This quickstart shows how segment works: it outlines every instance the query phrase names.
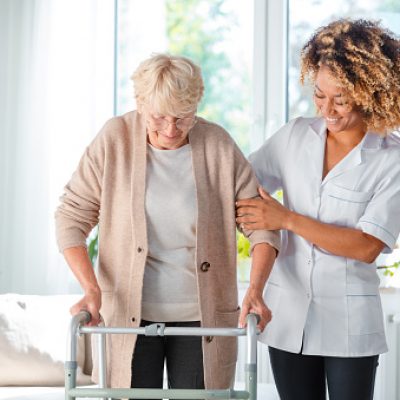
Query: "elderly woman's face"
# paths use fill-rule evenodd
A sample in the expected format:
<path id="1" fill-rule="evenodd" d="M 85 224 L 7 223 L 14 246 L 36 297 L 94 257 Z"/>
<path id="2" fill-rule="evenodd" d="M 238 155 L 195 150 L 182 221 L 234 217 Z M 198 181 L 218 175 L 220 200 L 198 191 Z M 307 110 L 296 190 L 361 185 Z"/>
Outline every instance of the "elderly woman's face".
<path id="1" fill-rule="evenodd" d="M 195 114 L 193 113 L 185 115 L 179 118 L 167 115 L 161 115 L 151 111 L 152 110 L 146 110 L 145 115 L 147 126 L 147 130 L 149 141 L 154 147 L 164 150 L 171 150 L 176 149 L 188 143 L 188 132 L 192 129 L 196 122 Z"/>
<path id="2" fill-rule="evenodd" d="M 325 66 L 321 66 L 316 77 L 315 84 L 314 101 L 318 110 L 323 118 L 325 119 L 328 131 L 332 133 L 359 130 L 363 130 L 365 129 L 363 120 L 361 114 L 354 106 L 348 98 L 342 88 L 336 82 L 329 68 Z"/>

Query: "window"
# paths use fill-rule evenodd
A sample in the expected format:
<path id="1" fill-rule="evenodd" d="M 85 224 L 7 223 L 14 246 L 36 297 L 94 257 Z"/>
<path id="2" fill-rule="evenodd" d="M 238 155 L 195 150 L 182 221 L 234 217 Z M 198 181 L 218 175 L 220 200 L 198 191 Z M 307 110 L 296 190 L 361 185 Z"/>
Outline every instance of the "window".
<path id="1" fill-rule="evenodd" d="M 253 55 L 253 2 L 245 2 L 234 0 L 217 0 L 213 1 L 201 0 L 155 0 L 148 2 L 137 0 L 118 0 L 117 5 L 117 44 L 117 114 L 124 113 L 134 108 L 132 83 L 129 79 L 139 62 L 148 57 L 154 52 L 166 52 L 188 56 L 202 67 L 205 86 L 205 94 L 198 111 L 198 115 L 222 125 L 234 138 L 244 152 L 248 153 L 250 149 L 250 133 L 252 129 L 251 110 Z"/>
<path id="2" fill-rule="evenodd" d="M 382 24 L 394 32 L 400 35 L 400 1 L 384 0 L 380 1 L 376 0 L 344 0 L 330 1 L 327 8 L 327 0 L 305 0 L 300 2 L 295 0 L 289 1 L 289 46 L 288 53 L 289 57 L 288 76 L 288 101 L 289 119 L 302 115 L 305 116 L 315 116 L 315 110 L 312 101 L 312 88 L 308 86 L 301 87 L 299 83 L 300 61 L 300 55 L 301 49 L 316 28 L 326 24 L 335 19 L 348 17 L 351 18 L 364 18 L 368 19 L 381 20 Z"/>

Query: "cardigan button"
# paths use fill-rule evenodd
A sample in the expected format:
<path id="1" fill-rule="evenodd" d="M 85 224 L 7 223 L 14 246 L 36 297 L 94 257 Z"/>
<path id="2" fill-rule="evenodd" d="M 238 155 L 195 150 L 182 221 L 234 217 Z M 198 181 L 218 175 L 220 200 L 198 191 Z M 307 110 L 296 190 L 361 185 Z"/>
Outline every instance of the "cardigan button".
<path id="1" fill-rule="evenodd" d="M 211 343 L 212 342 L 214 337 L 212 336 L 206 336 L 206 339 L 207 343 Z"/>
<path id="2" fill-rule="evenodd" d="M 132 317 L 131 320 L 133 322 L 137 321 L 136 320 L 135 317 Z"/>
<path id="3" fill-rule="evenodd" d="M 137 250 L 138 253 L 140 253 L 144 250 L 140 247 L 138 247 Z"/>
<path id="4" fill-rule="evenodd" d="M 201 271 L 206 272 L 208 271 L 210 267 L 210 263 L 208 262 L 203 262 L 200 267 Z"/>

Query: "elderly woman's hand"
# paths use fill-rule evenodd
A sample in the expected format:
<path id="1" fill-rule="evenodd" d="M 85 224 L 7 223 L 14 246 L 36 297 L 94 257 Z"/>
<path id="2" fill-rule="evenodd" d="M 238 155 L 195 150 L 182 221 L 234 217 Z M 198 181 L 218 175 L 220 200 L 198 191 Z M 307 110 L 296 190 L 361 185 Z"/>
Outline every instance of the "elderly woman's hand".
<path id="1" fill-rule="evenodd" d="M 80 311 L 84 310 L 88 311 L 91 315 L 92 319 L 87 323 L 87 326 L 97 326 L 101 321 L 99 312 L 101 307 L 101 291 L 96 289 L 97 290 L 88 290 L 85 294 L 81 300 L 71 307 L 70 311 L 72 315 L 77 315 Z"/>
<path id="2" fill-rule="evenodd" d="M 261 198 L 245 199 L 237 201 L 236 206 L 236 221 L 242 228 L 252 230 L 257 230 L 261 229 L 272 230 L 286 229 L 290 215 L 290 211 L 273 198 L 261 187 L 259 187 L 259 191 Z"/>
<path id="3" fill-rule="evenodd" d="M 268 322 L 271 320 L 272 316 L 271 312 L 264 302 L 262 295 L 262 291 L 251 287 L 249 287 L 246 293 L 242 303 L 242 308 L 241 313 L 239 319 L 239 327 L 246 327 L 246 318 L 249 313 L 254 313 L 260 315 L 260 320 L 257 326 L 260 330 L 260 332 L 264 330 Z"/>

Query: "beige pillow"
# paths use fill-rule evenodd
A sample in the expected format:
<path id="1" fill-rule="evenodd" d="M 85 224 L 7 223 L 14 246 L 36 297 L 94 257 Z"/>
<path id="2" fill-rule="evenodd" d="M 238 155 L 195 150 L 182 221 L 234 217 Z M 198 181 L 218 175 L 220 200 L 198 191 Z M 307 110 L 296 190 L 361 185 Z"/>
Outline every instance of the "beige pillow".
<path id="1" fill-rule="evenodd" d="M 69 308 L 81 297 L 76 295 L 64 295 L 44 296 L 9 294 L 0 295 L 0 386 L 64 386 L 64 363 L 67 346 L 67 335 L 70 318 Z M 82 374 L 82 368 L 84 364 L 84 336 L 78 339 L 78 384 L 90 384 L 90 377 Z"/>

